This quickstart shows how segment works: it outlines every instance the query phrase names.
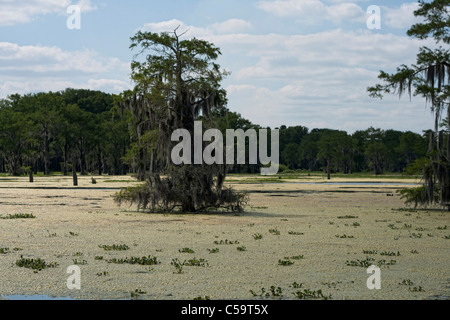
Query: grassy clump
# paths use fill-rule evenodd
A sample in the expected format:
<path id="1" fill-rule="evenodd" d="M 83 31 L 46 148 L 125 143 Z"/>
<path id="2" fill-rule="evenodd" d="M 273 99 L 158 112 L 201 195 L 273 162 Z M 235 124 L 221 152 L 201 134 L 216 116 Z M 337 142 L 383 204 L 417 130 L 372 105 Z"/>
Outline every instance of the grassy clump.
<path id="1" fill-rule="evenodd" d="M 129 246 L 125 245 L 127 244 L 122 244 L 118 245 L 115 244 L 111 245 L 99 245 L 99 247 L 104 249 L 106 251 L 124 251 L 129 249 Z"/>
<path id="2" fill-rule="evenodd" d="M 214 241 L 214 244 L 219 245 L 228 245 L 239 244 L 239 241 L 231 241 L 227 239 L 223 240 L 217 241 Z"/>
<path id="3" fill-rule="evenodd" d="M 281 259 L 278 260 L 278 265 L 287 266 L 294 264 L 294 262 L 288 259 L 283 260 Z"/>
<path id="4" fill-rule="evenodd" d="M 33 214 L 27 213 L 18 213 L 14 214 L 9 214 L 4 217 L 2 216 L 0 216 L 0 219 L 25 219 L 36 218 Z"/>
<path id="5" fill-rule="evenodd" d="M 331 298 L 331 294 L 330 296 L 327 296 L 323 294 L 321 289 L 317 290 L 318 291 L 307 289 L 302 289 L 304 290 L 300 290 L 294 293 L 295 297 L 302 300 L 311 299 L 320 299 L 327 300 Z"/>
<path id="6" fill-rule="evenodd" d="M 269 290 L 271 291 L 266 291 L 266 289 L 265 288 L 261 288 L 261 292 L 259 293 L 254 292 L 256 291 L 250 290 L 249 290 L 251 294 L 255 297 L 281 297 L 282 295 L 282 288 L 280 287 L 271 286 Z"/>
<path id="7" fill-rule="evenodd" d="M 160 264 L 160 260 L 159 262 L 156 257 L 150 255 L 146 257 L 132 257 L 123 259 L 119 259 L 115 258 L 107 260 L 108 263 L 125 264 L 125 263 L 130 264 L 149 265 L 153 265 Z"/>
<path id="8" fill-rule="evenodd" d="M 57 262 L 48 263 L 44 260 L 40 258 L 34 259 L 30 259 L 24 258 L 21 255 L 21 259 L 17 260 L 16 263 L 17 266 L 26 268 L 33 269 L 35 272 L 40 271 L 46 268 L 54 268 L 58 266 Z"/>
<path id="9" fill-rule="evenodd" d="M 195 258 L 194 258 L 183 262 L 183 265 L 186 266 L 197 266 L 202 267 L 209 266 L 208 261 L 202 258 L 199 259 Z"/>

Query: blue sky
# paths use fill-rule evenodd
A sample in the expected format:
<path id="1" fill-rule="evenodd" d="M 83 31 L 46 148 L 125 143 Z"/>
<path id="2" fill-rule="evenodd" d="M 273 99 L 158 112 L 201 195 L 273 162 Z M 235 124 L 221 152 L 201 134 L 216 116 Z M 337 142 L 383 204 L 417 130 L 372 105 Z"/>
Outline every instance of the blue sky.
<path id="1" fill-rule="evenodd" d="M 218 63 L 232 74 L 222 83 L 229 96 L 229 109 L 238 112 L 253 122 L 270 127 L 302 125 L 310 128 L 329 128 L 345 130 L 349 133 L 371 127 L 419 132 L 433 127 L 433 116 L 422 98 L 407 99 L 388 95 L 382 100 L 368 98 L 366 87 L 376 84 L 379 70 L 393 72 L 398 65 L 414 63 L 418 48 L 423 45 L 434 46 L 433 41 L 420 41 L 406 37 L 406 30 L 418 20 L 413 15 L 418 1 L 336 0 L 178 0 L 173 1 L 65 0 L 0 0 L 0 99 L 14 93 L 25 93 L 62 90 L 68 87 L 100 90 L 116 94 L 132 87 L 129 76 L 133 52 L 129 50 L 130 38 L 139 30 L 156 32 L 171 31 L 178 26 L 183 30 L 188 30 L 186 37 L 198 37 L 212 42 L 223 51 Z M 69 16 L 66 11 L 70 5 L 78 5 L 81 10 L 81 29 L 69 30 L 65 24 Z M 366 22 L 368 18 L 367 8 L 373 4 L 380 8 L 381 29 L 368 29 Z"/>

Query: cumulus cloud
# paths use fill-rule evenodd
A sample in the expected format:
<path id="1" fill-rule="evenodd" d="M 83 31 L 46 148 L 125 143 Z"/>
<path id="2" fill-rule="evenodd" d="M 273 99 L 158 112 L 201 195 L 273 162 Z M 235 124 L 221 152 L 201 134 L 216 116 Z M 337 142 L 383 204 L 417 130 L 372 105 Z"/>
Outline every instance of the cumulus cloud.
<path id="1" fill-rule="evenodd" d="M 90 0 L 81 0 L 77 1 L 67 0 L 0 0 L 0 26 L 9 26 L 31 22 L 36 16 L 51 14 L 60 14 L 65 15 L 67 7 L 71 5 L 78 5 L 82 12 L 88 12 L 96 9 L 96 6 L 92 5 Z"/>
<path id="2" fill-rule="evenodd" d="M 129 63 L 123 62 L 119 59 L 100 56 L 97 52 L 90 50 L 67 51 L 55 46 L 23 45 L 7 42 L 0 42 L 0 96 L 3 97 L 12 92 L 24 93 L 42 91 L 57 91 L 69 87 L 77 87 L 93 89 L 103 89 L 109 92 L 120 92 L 130 87 L 126 80 L 129 69 Z"/>
<path id="3" fill-rule="evenodd" d="M 294 17 L 298 21 L 305 23 L 312 24 L 320 23 L 326 20 L 335 23 L 347 22 L 351 21 L 360 22 L 365 21 L 365 11 L 358 5 L 349 1 L 335 1 L 337 4 L 327 5 L 319 0 L 282 0 L 268 1 L 264 0 L 257 3 L 257 7 L 265 11 L 281 17 Z"/>
<path id="4" fill-rule="evenodd" d="M 414 24 L 422 21 L 422 18 L 414 16 L 414 11 L 418 9 L 419 6 L 418 3 L 404 3 L 398 8 L 382 7 L 382 18 L 384 23 L 388 26 L 392 28 L 408 28 Z"/>
<path id="5" fill-rule="evenodd" d="M 210 27 L 212 30 L 218 33 L 237 33 L 244 32 L 248 30 L 252 29 L 252 24 L 249 22 L 242 19 L 230 19 L 223 22 L 219 23 L 212 24 Z"/>
<path id="6" fill-rule="evenodd" d="M 67 51 L 55 46 L 26 45 L 22 46 L 14 43 L 6 42 L 0 42 L 0 71 L 2 74 L 20 72 L 26 72 L 29 74 L 34 74 L 38 73 L 47 75 L 51 73 L 53 74 L 62 73 L 66 76 L 68 71 L 75 75 L 80 73 L 89 74 L 101 73 L 118 68 L 124 69 L 128 64 L 121 63 L 117 58 L 105 58 L 101 57 L 94 51 L 86 49 L 77 51 Z"/>
<path id="7" fill-rule="evenodd" d="M 379 82 L 378 78 L 379 70 L 394 72 L 396 67 L 403 63 L 410 64 L 415 63 L 415 53 L 422 44 L 433 48 L 433 41 L 421 41 L 398 35 L 373 32 L 364 28 L 356 31 L 337 29 L 303 35 L 235 33 L 221 33 L 208 26 L 201 28 L 187 25 L 179 20 L 151 24 L 152 31 L 167 31 L 179 25 L 184 30 L 189 30 L 187 37 L 200 36 L 220 47 L 223 54 L 221 65 L 233 73 L 224 83 L 228 93 L 230 110 L 239 112 L 245 117 L 264 126 L 295 125 L 302 124 L 311 129 L 322 125 L 328 127 L 351 131 L 375 126 L 408 130 L 428 127 L 432 120 L 424 102 L 418 98 L 411 101 L 390 96 L 381 101 L 370 98 L 366 90 L 368 86 L 372 86 Z M 385 119 L 393 119 L 393 113 L 403 114 L 401 125 Z M 236 62 L 245 60 L 245 64 Z"/>
<path id="8" fill-rule="evenodd" d="M 171 32 L 178 28 L 180 33 L 186 31 L 188 31 L 189 36 L 203 37 L 208 37 L 212 36 L 216 34 L 237 34 L 245 32 L 252 29 L 253 27 L 251 23 L 245 20 L 232 18 L 222 22 L 218 22 L 204 27 L 187 26 L 184 22 L 177 19 L 173 19 L 165 21 L 157 22 L 146 23 L 140 30 L 144 31 L 148 31 L 157 33 L 164 32 Z"/>

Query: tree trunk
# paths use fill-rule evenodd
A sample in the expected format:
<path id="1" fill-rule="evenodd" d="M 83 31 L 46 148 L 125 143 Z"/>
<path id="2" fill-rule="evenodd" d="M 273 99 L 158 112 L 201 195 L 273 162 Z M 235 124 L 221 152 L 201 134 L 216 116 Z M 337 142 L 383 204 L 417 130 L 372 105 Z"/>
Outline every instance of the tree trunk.
<path id="1" fill-rule="evenodd" d="M 327 179 L 329 180 L 331 179 L 330 170 L 330 159 L 327 159 Z"/>
<path id="2" fill-rule="evenodd" d="M 72 161 L 72 168 L 73 184 L 74 186 L 78 186 L 78 181 L 76 169 L 76 162 L 74 161 Z"/>
<path id="3" fill-rule="evenodd" d="M 63 171 L 63 175 L 66 176 L 68 174 L 67 169 L 67 165 L 68 159 L 67 155 L 68 151 L 68 144 L 66 143 L 65 142 L 64 149 Z"/>
<path id="4" fill-rule="evenodd" d="M 49 140 L 46 134 L 45 138 L 44 147 L 44 175 L 49 175 L 49 152 L 50 154 Z"/>
<path id="5" fill-rule="evenodd" d="M 98 173 L 100 177 L 102 174 L 103 169 L 102 165 L 102 161 L 101 152 L 99 149 L 97 157 L 98 167 Z"/>

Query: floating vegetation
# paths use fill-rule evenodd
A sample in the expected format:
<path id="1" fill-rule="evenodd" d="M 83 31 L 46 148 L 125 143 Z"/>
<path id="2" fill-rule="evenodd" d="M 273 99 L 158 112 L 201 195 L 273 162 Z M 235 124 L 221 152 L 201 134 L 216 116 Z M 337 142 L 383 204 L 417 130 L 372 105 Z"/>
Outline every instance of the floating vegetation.
<path id="1" fill-rule="evenodd" d="M 132 299 L 136 299 L 137 298 L 141 295 L 148 293 L 144 291 L 139 289 L 135 289 L 135 291 L 130 292 L 130 296 Z"/>
<path id="2" fill-rule="evenodd" d="M 179 274 L 183 273 L 183 263 L 177 258 L 173 259 L 172 260 L 171 265 L 172 265 L 176 268 L 177 272 L 175 272 Z"/>
<path id="3" fill-rule="evenodd" d="M 335 237 L 340 238 L 354 238 L 354 236 L 350 235 L 342 234 L 344 235 L 335 235 Z"/>
<path id="4" fill-rule="evenodd" d="M 288 231 L 288 234 L 291 235 L 304 235 L 304 233 L 300 232 L 292 231 Z"/>
<path id="5" fill-rule="evenodd" d="M 298 255 L 296 256 L 286 257 L 283 259 L 288 259 L 299 260 L 304 258 L 304 255 Z"/>
<path id="6" fill-rule="evenodd" d="M 40 258 L 35 259 L 31 259 L 23 258 L 23 255 L 19 260 L 17 260 L 15 264 L 20 267 L 22 267 L 32 269 L 36 272 L 40 271 L 46 268 L 54 268 L 58 266 L 57 262 L 48 263 L 44 260 Z"/>
<path id="7" fill-rule="evenodd" d="M 380 255 L 393 256 L 399 256 L 401 255 L 399 251 L 396 252 L 398 253 L 387 251 L 383 251 L 385 252 L 381 252 Z"/>
<path id="8" fill-rule="evenodd" d="M 208 261 L 202 258 L 199 259 L 195 258 L 194 258 L 183 262 L 183 265 L 186 266 L 193 266 L 204 267 L 209 266 Z"/>
<path id="9" fill-rule="evenodd" d="M 223 240 L 217 241 L 214 241 L 214 244 L 219 245 L 228 245 L 239 244 L 239 241 L 231 241 L 227 239 Z"/>
<path id="10" fill-rule="evenodd" d="M 87 263 L 87 261 L 85 260 L 80 260 L 80 261 L 77 259 L 73 259 L 73 264 L 76 265 L 86 265 Z"/>
<path id="11" fill-rule="evenodd" d="M 258 233 L 254 234 L 253 233 L 253 237 L 255 240 L 259 240 L 262 239 L 263 235 L 262 237 L 262 234 Z"/>
<path id="12" fill-rule="evenodd" d="M 414 233 L 411 233 L 410 236 L 410 238 L 422 238 L 422 233 L 416 233 L 418 234 Z"/>
<path id="13" fill-rule="evenodd" d="M 155 265 L 160 264 L 160 260 L 159 262 L 156 257 L 150 255 L 146 257 L 132 257 L 123 259 L 119 259 L 115 258 L 107 260 L 108 263 L 124 264 L 125 263 L 130 264 L 149 265 Z"/>
<path id="14" fill-rule="evenodd" d="M 255 297 L 281 297 L 283 291 L 281 287 L 279 287 L 271 286 L 268 292 L 265 288 L 261 288 L 261 292 L 259 293 L 254 292 L 253 290 L 249 290 L 250 293 Z"/>
<path id="15" fill-rule="evenodd" d="M 331 294 L 330 296 L 327 296 L 323 294 L 321 289 L 317 290 L 318 291 L 307 289 L 302 289 L 304 290 L 300 290 L 294 293 L 295 297 L 302 300 L 311 299 L 320 299 L 327 300 L 331 298 Z"/>
<path id="16" fill-rule="evenodd" d="M 394 265 L 398 262 L 395 260 L 386 261 L 385 259 L 379 260 L 379 261 L 375 263 L 375 259 L 371 257 L 367 257 L 366 259 L 362 260 L 357 259 L 355 260 L 347 260 L 346 263 L 347 266 L 352 266 L 368 268 L 372 265 L 383 266 L 387 266 Z"/>
<path id="17" fill-rule="evenodd" d="M 9 214 L 4 217 L 0 215 L 0 219 L 28 219 L 35 218 L 37 217 L 30 213 L 16 213 L 14 214 Z"/>
<path id="18" fill-rule="evenodd" d="M 122 244 L 116 245 L 118 244 L 114 244 L 112 245 L 99 245 L 99 248 L 103 248 L 106 251 L 124 251 L 129 249 L 129 246 L 125 245 L 127 244 Z"/>
<path id="19" fill-rule="evenodd" d="M 290 265 L 294 264 L 294 262 L 288 259 L 283 259 L 285 260 L 279 259 L 278 261 L 278 265 L 286 266 L 290 266 Z"/>
<path id="20" fill-rule="evenodd" d="M 269 233 L 271 233 L 275 235 L 280 235 L 280 232 L 275 228 L 273 229 L 269 229 Z"/>
<path id="21" fill-rule="evenodd" d="M 403 285 L 408 286 L 408 291 L 413 292 L 425 292 L 425 291 L 422 286 L 415 286 L 413 282 L 409 279 L 405 279 L 401 281 L 403 282 L 398 283 L 400 284 L 398 285 Z"/>

